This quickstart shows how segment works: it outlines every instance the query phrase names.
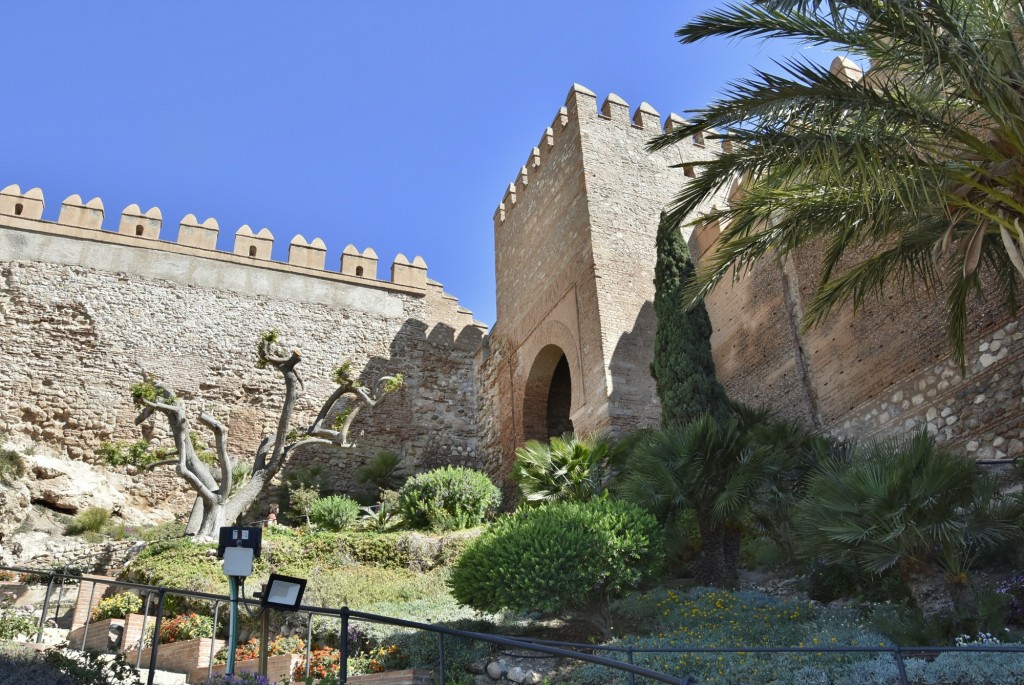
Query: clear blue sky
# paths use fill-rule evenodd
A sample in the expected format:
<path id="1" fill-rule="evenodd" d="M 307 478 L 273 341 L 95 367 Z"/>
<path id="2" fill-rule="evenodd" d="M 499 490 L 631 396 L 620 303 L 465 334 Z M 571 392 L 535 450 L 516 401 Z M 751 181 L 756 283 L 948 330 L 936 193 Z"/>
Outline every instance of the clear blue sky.
<path id="1" fill-rule="evenodd" d="M 217 218 L 221 228 L 220 249 L 229 249 L 238 226 L 269 227 L 276 237 L 274 257 L 285 261 L 291 236 L 322 237 L 328 245 L 328 268 L 336 269 L 345 244 L 376 249 L 385 275 L 396 253 L 424 256 L 432 276 L 489 326 L 494 320 L 492 215 L 505 190 L 576 81 L 603 96 L 614 91 L 634 107 L 645 99 L 664 115 L 704 105 L 731 79 L 748 74 L 750 64 L 765 66 L 773 53 L 756 41 L 679 46 L 674 29 L 715 1 L 480 2 L 221 1 L 129 2 L 121 0 L 8 2 L 0 51 L 6 74 L 0 108 L 0 185 L 41 186 L 47 202 L 44 218 L 56 220 L 61 201 L 72 193 L 104 199 L 107 230 L 116 230 L 121 210 L 130 203 L 161 208 L 164 218 L 163 238 L 172 240 L 185 213 Z"/>

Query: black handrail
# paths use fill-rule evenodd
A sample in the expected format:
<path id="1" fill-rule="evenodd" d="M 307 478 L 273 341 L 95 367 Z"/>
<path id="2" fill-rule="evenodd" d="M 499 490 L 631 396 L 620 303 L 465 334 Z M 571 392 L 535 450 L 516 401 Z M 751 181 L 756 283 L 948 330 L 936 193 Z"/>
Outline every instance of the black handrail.
<path id="1" fill-rule="evenodd" d="M 695 682 L 689 675 L 679 678 L 632 664 L 634 654 L 655 653 L 697 654 L 706 653 L 750 654 L 795 653 L 823 654 L 844 653 L 864 653 L 889 654 L 895 658 L 902 685 L 908 685 L 903 658 L 917 654 L 958 653 L 1023 653 L 1024 645 L 972 645 L 964 647 L 838 646 L 780 647 L 642 647 L 626 645 L 595 645 L 527 637 L 519 638 L 462 630 L 438 624 L 429 624 L 353 610 L 347 607 L 335 608 L 300 605 L 294 610 L 310 617 L 310 631 L 313 614 L 339 617 L 341 625 L 341 641 L 340 683 L 347 682 L 348 626 L 351 619 L 437 633 L 441 658 L 439 676 L 444 684 L 444 635 L 485 642 L 510 649 L 533 652 L 582 661 L 628 673 L 632 684 L 637 675 L 673 685 L 691 685 Z M 0 566 L 0 570 L 49 577 L 47 595 L 44 600 L 44 612 L 56 578 L 74 578 L 130 588 L 158 597 L 155 617 L 158 631 L 163 613 L 165 595 L 171 595 L 208 600 L 218 604 L 228 601 L 227 596 L 211 593 L 151 586 L 97 576 L 68 574 L 27 568 Z M 153 681 L 159 643 L 155 640 L 150 654 L 149 683 Z M 617 652 L 626 654 L 627 662 L 599 656 L 593 652 Z M 261 602 L 240 597 L 239 602 L 247 606 L 259 607 Z M 310 645 L 307 643 L 306 667 L 308 675 Z M 42 624 L 35 640 L 42 640 Z"/>

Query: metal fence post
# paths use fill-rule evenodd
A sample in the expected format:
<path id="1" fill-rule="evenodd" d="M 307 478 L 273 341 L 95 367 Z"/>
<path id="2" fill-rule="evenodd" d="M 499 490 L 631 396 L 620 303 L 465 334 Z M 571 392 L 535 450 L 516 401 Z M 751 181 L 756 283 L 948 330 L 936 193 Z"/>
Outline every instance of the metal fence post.
<path id="1" fill-rule="evenodd" d="M 51 572 L 49 579 L 48 585 L 44 601 L 40 618 L 39 627 L 36 639 L 37 644 L 41 644 L 47 614 L 49 605 L 50 597 L 55 577 Z"/>
<path id="2" fill-rule="evenodd" d="M 901 685 L 908 685 L 908 683 L 903 656 L 902 649 L 897 645 L 894 650 L 894 655 L 896 659 Z"/>
<path id="3" fill-rule="evenodd" d="M 627 661 L 630 665 L 634 665 L 633 651 L 633 647 L 629 646 L 627 649 Z M 635 685 L 636 683 L 635 674 L 630 672 L 629 677 L 630 685 Z"/>
<path id="4" fill-rule="evenodd" d="M 91 621 L 91 611 L 97 583 L 93 581 L 91 586 L 85 619 L 85 623 L 83 631 L 82 644 L 81 650 L 84 651 Z"/>
<path id="5" fill-rule="evenodd" d="M 158 600 L 155 618 L 153 643 L 151 649 L 149 668 L 147 679 L 147 685 L 153 685 L 155 676 L 160 636 L 159 635 L 162 622 L 164 607 L 164 600 L 166 588 L 160 587 L 158 590 Z"/>
<path id="6" fill-rule="evenodd" d="M 219 619 L 219 612 L 221 601 L 216 601 L 214 607 L 214 611 L 212 635 L 211 643 L 209 653 L 208 678 L 212 677 L 212 670 L 215 656 L 214 649 Z"/>
<path id="7" fill-rule="evenodd" d="M 147 591 L 144 606 L 143 624 L 142 622 L 141 632 L 137 649 L 136 662 L 135 667 L 137 670 L 141 668 L 141 658 L 146 636 L 146 630 L 149 618 L 150 603 L 152 598 L 152 593 Z"/>
<path id="8" fill-rule="evenodd" d="M 440 685 L 445 685 L 446 680 L 445 657 L 444 633 L 438 633 L 439 651 L 439 673 Z"/>
<path id="9" fill-rule="evenodd" d="M 258 669 L 259 675 L 267 676 L 269 649 L 270 615 L 270 607 L 263 607 L 261 618 L 261 640 L 260 655 Z"/>
<path id="10" fill-rule="evenodd" d="M 310 664 L 313 623 L 313 617 L 312 612 L 308 612 L 307 637 L 305 648 L 305 671 L 304 676 L 307 680 L 310 675 L 311 662 Z"/>
<path id="11" fill-rule="evenodd" d="M 339 673 L 339 681 L 340 685 L 345 685 L 347 682 L 347 664 L 349 649 L 348 638 L 349 616 L 349 607 L 343 606 L 340 611 L 341 613 L 341 643 Z"/>

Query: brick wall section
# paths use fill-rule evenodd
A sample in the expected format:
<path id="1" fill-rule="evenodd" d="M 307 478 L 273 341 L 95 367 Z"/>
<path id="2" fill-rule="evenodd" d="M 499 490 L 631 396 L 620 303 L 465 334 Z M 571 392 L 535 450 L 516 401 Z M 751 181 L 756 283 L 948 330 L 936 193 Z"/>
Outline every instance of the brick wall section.
<path id="1" fill-rule="evenodd" d="M 303 657 L 299 655 L 287 654 L 269 656 L 267 660 L 267 677 L 270 683 L 290 683 L 293 670 L 295 666 L 303 661 Z M 224 673 L 226 669 L 226 664 L 215 664 L 211 666 L 194 669 L 187 678 L 188 683 L 202 683 L 211 675 L 218 675 Z M 248 659 L 235 661 L 235 675 L 245 672 L 257 673 L 259 669 L 259 659 Z"/>
<path id="2" fill-rule="evenodd" d="M 227 643 L 222 639 L 213 640 L 209 638 L 198 638 L 172 643 L 159 645 L 157 651 L 157 669 L 179 673 L 190 674 L 199 669 L 204 669 L 209 667 L 211 663 L 211 654 L 215 655 Z M 151 656 L 151 648 L 142 649 L 141 662 L 142 668 L 148 668 Z M 126 653 L 126 659 L 133 665 L 138 657 L 136 651 L 132 650 Z"/>
<path id="3" fill-rule="evenodd" d="M 92 610 L 105 595 L 112 586 L 103 580 L 113 581 L 116 579 L 109 577 L 87 577 L 83 578 L 79 585 L 77 599 L 74 609 L 71 628 L 72 631 L 85 625 L 91 615 Z"/>
<path id="4" fill-rule="evenodd" d="M 321 447 L 294 454 L 292 465 L 323 465 L 332 489 L 354 490 L 354 471 L 383 448 L 405 453 L 412 467 L 426 468 L 448 463 L 476 464 L 476 418 L 472 360 L 484 329 L 437 284 L 430 284 L 420 292 L 359 285 L 319 275 L 278 271 L 126 244 L 92 242 L 52 224 L 0 216 L 0 328 L 7 343 L 0 348 L 0 431 L 23 434 L 66 452 L 72 458 L 91 461 L 103 440 L 135 440 L 142 436 L 166 441 L 165 422 L 154 420 L 137 429 L 127 387 L 147 372 L 163 380 L 189 403 L 201 397 L 229 429 L 229 449 L 243 460 L 250 460 L 262 435 L 275 426 L 283 389 L 279 374 L 254 368 L 254 343 L 265 330 L 278 329 L 285 341 L 301 346 L 307 391 L 299 401 L 295 419 L 308 424 L 333 387 L 328 377 L 333 366 L 348 358 L 367 383 L 386 373 L 403 372 L 407 385 L 372 412 L 363 412 L 355 428 L 359 446 L 345 452 Z M 134 476 L 133 505 L 180 512 L 191 506 L 192 494 L 169 468 Z M 103 240 L 133 239 L 104 232 Z"/>

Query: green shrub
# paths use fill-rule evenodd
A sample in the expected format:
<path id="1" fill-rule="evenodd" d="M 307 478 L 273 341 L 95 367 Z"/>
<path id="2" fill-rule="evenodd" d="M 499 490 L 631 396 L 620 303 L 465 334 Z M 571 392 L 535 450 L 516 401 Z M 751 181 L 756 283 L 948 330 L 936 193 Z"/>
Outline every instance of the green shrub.
<path id="1" fill-rule="evenodd" d="M 479 525 L 496 511 L 501 501 L 500 491 L 483 473 L 465 468 L 448 466 L 415 476 L 407 481 L 399 491 L 399 508 L 405 521 L 413 527 L 437 530 L 454 530 Z"/>
<path id="2" fill-rule="evenodd" d="M 65 527 L 65 533 L 69 535 L 78 535 L 89 532 L 96 533 L 101 532 L 110 520 L 111 513 L 109 510 L 99 507 L 90 507 L 79 512 Z"/>
<path id="3" fill-rule="evenodd" d="M 21 477 L 25 474 L 25 466 L 23 456 L 18 452 L 11 449 L 4 449 L 0 448 L 0 481 L 9 484 Z"/>
<path id="4" fill-rule="evenodd" d="M 554 503 L 530 510 L 525 510 L 499 521 L 466 548 L 452 570 L 449 586 L 457 600 L 479 610 L 494 612 L 504 609 L 556 612 L 579 611 L 605 634 L 609 631 L 608 601 L 647 580 L 662 561 L 663 545 L 661 530 L 654 516 L 627 502 L 602 499 L 579 503 Z"/>
<path id="5" fill-rule="evenodd" d="M 139 674 L 127 661 L 124 653 L 111 656 L 91 651 L 78 651 L 65 648 L 64 650 L 53 650 L 46 652 L 43 658 L 45 662 L 61 673 L 66 674 L 75 685 L 141 685 Z"/>
<path id="6" fill-rule="evenodd" d="M 143 603 L 141 598 L 132 592 L 123 592 L 101 600 L 93 610 L 91 616 L 91 621 L 100 621 L 114 618 L 121 619 L 130 614 L 141 611 Z"/>
<path id="7" fill-rule="evenodd" d="M 333 495 L 316 500 L 312 505 L 309 512 L 309 518 L 314 524 L 323 529 L 331 531 L 342 531 L 352 527 L 358 516 L 360 507 L 357 501 L 342 495 Z"/>
<path id="8" fill-rule="evenodd" d="M 32 607 L 19 606 L 15 605 L 15 594 L 10 592 L 0 592 L 0 640 L 15 640 L 19 635 L 28 636 L 35 635 L 37 628 L 37 622 L 32 611 Z"/>
<path id="9" fill-rule="evenodd" d="M 225 595 L 228 590 L 227 580 L 216 557 L 209 553 L 216 545 L 195 543 L 185 537 L 153 543 L 144 548 L 119 576 L 119 579 L 142 584 Z M 205 600 L 191 600 L 184 597 L 168 594 L 164 600 L 167 614 L 174 614 L 206 606 Z"/>
<path id="10" fill-rule="evenodd" d="M 289 504 L 293 511 L 304 518 L 307 525 L 310 523 L 310 518 L 313 508 L 320 499 L 320 493 L 318 489 L 310 487 L 298 486 L 289 490 Z"/>

